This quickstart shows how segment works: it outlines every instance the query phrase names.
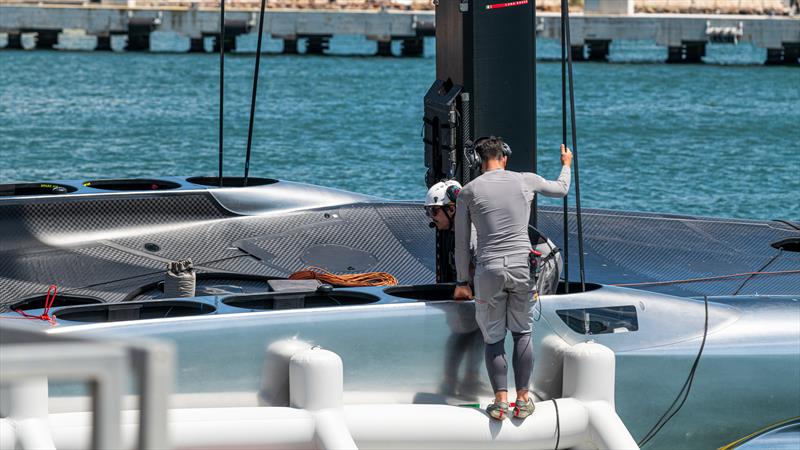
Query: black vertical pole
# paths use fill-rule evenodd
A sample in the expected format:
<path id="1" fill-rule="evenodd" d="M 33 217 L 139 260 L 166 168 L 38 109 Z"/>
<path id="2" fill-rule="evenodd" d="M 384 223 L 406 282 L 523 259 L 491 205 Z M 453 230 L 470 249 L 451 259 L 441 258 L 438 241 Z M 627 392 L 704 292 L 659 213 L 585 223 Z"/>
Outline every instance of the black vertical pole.
<path id="1" fill-rule="evenodd" d="M 579 255 L 579 268 L 581 287 L 581 291 L 585 293 L 585 274 L 582 221 L 581 217 L 580 188 L 578 157 L 578 148 L 575 118 L 574 87 L 571 48 L 567 54 L 568 60 L 568 71 L 569 91 L 570 109 L 572 149 L 574 157 L 574 167 L 576 198 L 576 212 L 577 232 Z M 565 17 L 565 39 L 569 44 L 570 40 L 570 31 L 569 12 L 567 9 Z"/>
<path id="2" fill-rule="evenodd" d="M 220 7 L 220 36 L 219 40 L 220 54 L 220 71 L 219 94 L 219 138 L 218 161 L 218 169 L 219 187 L 223 187 L 223 129 L 224 107 L 224 63 L 225 41 L 225 0 L 221 0 Z"/>
<path id="3" fill-rule="evenodd" d="M 252 138 L 257 91 L 262 42 L 264 17 L 266 0 L 261 0 L 259 21 L 258 40 L 257 44 L 255 68 L 254 73 L 249 124 L 244 174 L 243 186 L 247 186 L 251 154 Z"/>
<path id="4" fill-rule="evenodd" d="M 536 71 L 537 67 L 536 52 L 536 36 L 537 32 L 536 13 L 536 0 L 531 1 L 532 29 L 532 37 L 533 41 L 532 50 L 532 62 L 533 68 L 532 75 L 532 99 L 533 105 L 532 118 L 532 134 L 531 138 L 532 146 L 532 172 L 538 173 L 538 166 L 537 125 L 537 82 Z M 534 227 L 538 227 L 538 196 L 534 195 L 532 207 L 532 215 L 531 222 Z"/>
<path id="5" fill-rule="evenodd" d="M 561 7 L 561 54 L 562 108 L 562 144 L 567 146 L 567 114 L 566 103 L 567 99 L 566 94 L 566 67 L 567 55 L 569 51 L 566 47 L 570 44 L 566 41 L 566 12 L 568 8 L 568 4 L 567 0 L 562 0 Z M 564 243 L 564 256 L 563 260 L 564 270 L 565 293 L 569 293 L 569 231 L 568 208 L 568 195 L 563 198 L 563 221 Z"/>

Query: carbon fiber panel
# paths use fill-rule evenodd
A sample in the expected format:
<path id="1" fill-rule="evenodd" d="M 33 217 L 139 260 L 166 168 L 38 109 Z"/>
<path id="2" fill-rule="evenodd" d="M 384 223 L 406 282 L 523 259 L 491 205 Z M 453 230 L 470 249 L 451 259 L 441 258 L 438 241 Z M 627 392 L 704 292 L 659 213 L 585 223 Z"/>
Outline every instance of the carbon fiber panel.
<path id="1" fill-rule="evenodd" d="M 431 283 L 434 279 L 434 233 L 419 203 L 360 203 L 347 206 L 266 216 L 233 216 L 217 205 L 209 194 L 189 192 L 177 195 L 149 194 L 41 199 L 0 206 L 0 311 L 26 297 L 44 294 L 51 283 L 58 284 L 60 292 L 97 297 L 110 303 L 149 294 L 140 290 L 162 279 L 166 261 L 191 257 L 200 272 L 217 272 L 282 277 L 307 266 L 324 263 L 354 267 L 352 271 L 378 270 L 390 272 L 406 284 Z M 701 282 L 642 285 L 643 289 L 685 296 L 747 294 L 771 295 L 800 293 L 800 274 L 726 277 L 727 275 L 759 271 L 800 270 L 800 253 L 779 252 L 769 244 L 785 237 L 800 236 L 800 232 L 786 223 L 716 219 L 658 214 L 587 210 L 583 213 L 587 280 L 606 284 L 656 282 L 715 277 Z M 540 209 L 540 229 L 562 246 L 561 214 L 558 209 L 544 207 Z M 570 214 L 570 280 L 579 279 L 575 214 Z"/>
<path id="2" fill-rule="evenodd" d="M 431 283 L 436 277 L 431 267 L 423 265 L 424 255 L 412 254 L 403 243 L 410 246 L 415 239 L 430 242 L 426 249 L 432 259 L 434 231 L 426 227 L 426 221 L 422 221 L 417 229 L 427 230 L 428 236 L 416 233 L 398 238 L 399 229 L 392 230 L 387 224 L 385 217 L 397 217 L 404 214 L 419 215 L 420 208 L 416 205 L 354 205 L 340 208 L 335 212 L 330 212 L 326 220 L 309 226 L 299 227 L 280 233 L 238 241 L 235 245 L 261 259 L 263 263 L 273 268 L 281 275 L 285 276 L 309 266 L 321 266 L 319 254 L 326 245 L 334 244 L 343 248 L 361 251 L 369 254 L 373 258 L 364 258 L 363 262 L 354 262 L 350 272 L 381 271 L 391 272 L 402 284 Z"/>
<path id="3" fill-rule="evenodd" d="M 800 232 L 794 231 L 774 222 L 765 222 L 611 211 L 588 210 L 582 213 L 587 280 L 606 284 L 681 281 L 690 279 L 718 277 L 757 271 L 779 253 L 770 243 L 789 236 L 800 236 Z M 681 296 L 730 295 L 740 287 L 747 276 L 697 282 L 639 286 L 644 289 Z M 800 274 L 775 276 L 755 275 L 739 293 L 752 293 L 755 287 L 762 287 L 760 294 L 795 294 L 800 292 Z M 540 209 L 539 227 L 559 246 L 563 247 L 562 212 L 554 208 Z M 579 280 L 577 231 L 576 217 L 573 209 L 569 217 L 570 234 L 569 259 L 570 281 Z M 800 270 L 800 253 L 783 252 L 766 270 Z"/>

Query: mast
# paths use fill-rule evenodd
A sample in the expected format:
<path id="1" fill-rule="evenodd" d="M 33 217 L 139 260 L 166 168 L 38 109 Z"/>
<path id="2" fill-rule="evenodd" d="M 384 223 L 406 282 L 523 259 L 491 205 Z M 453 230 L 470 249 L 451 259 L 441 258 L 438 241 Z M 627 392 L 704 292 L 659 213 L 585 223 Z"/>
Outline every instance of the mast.
<path id="1" fill-rule="evenodd" d="M 509 2 L 478 0 L 439 0 L 436 9 L 436 79 L 425 97 L 424 133 L 426 180 L 428 187 L 443 179 L 455 178 L 464 185 L 478 174 L 465 158 L 465 148 L 470 141 L 485 135 L 502 136 L 514 151 L 514 157 L 509 160 L 509 169 L 528 172 L 536 170 L 535 77 L 535 44 L 532 37 L 535 32 L 535 1 L 524 0 Z M 454 244 L 449 232 L 437 232 L 437 281 L 442 282 L 455 281 L 455 270 L 452 263 Z M 531 222 L 535 223 L 535 214 L 531 214 Z"/>

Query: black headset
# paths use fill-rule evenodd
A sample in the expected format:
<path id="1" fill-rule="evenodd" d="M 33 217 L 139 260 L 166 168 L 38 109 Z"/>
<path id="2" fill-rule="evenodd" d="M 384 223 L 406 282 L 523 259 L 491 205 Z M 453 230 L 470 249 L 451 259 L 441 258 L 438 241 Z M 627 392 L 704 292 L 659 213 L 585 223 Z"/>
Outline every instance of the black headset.
<path id="1" fill-rule="evenodd" d="M 470 166 L 474 169 L 480 168 L 482 163 L 482 157 L 476 149 L 482 143 L 490 139 L 499 139 L 502 143 L 502 148 L 503 156 L 508 157 L 512 154 L 510 146 L 503 141 L 501 137 L 491 136 L 482 136 L 473 141 L 465 141 L 465 155 Z"/>

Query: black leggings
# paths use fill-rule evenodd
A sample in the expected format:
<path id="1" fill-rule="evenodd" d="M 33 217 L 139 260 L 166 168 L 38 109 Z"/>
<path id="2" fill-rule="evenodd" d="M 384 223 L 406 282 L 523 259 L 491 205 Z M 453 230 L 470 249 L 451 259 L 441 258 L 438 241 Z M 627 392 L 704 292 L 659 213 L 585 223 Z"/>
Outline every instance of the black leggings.
<path id="1" fill-rule="evenodd" d="M 529 387 L 533 364 L 533 351 L 530 333 L 512 333 L 514 341 L 513 365 L 516 389 L 519 390 L 527 390 Z M 486 344 L 485 349 L 485 360 L 491 384 L 494 392 L 504 391 L 508 391 L 507 378 L 507 371 L 508 367 L 504 345 L 505 339 L 492 344 Z"/>

